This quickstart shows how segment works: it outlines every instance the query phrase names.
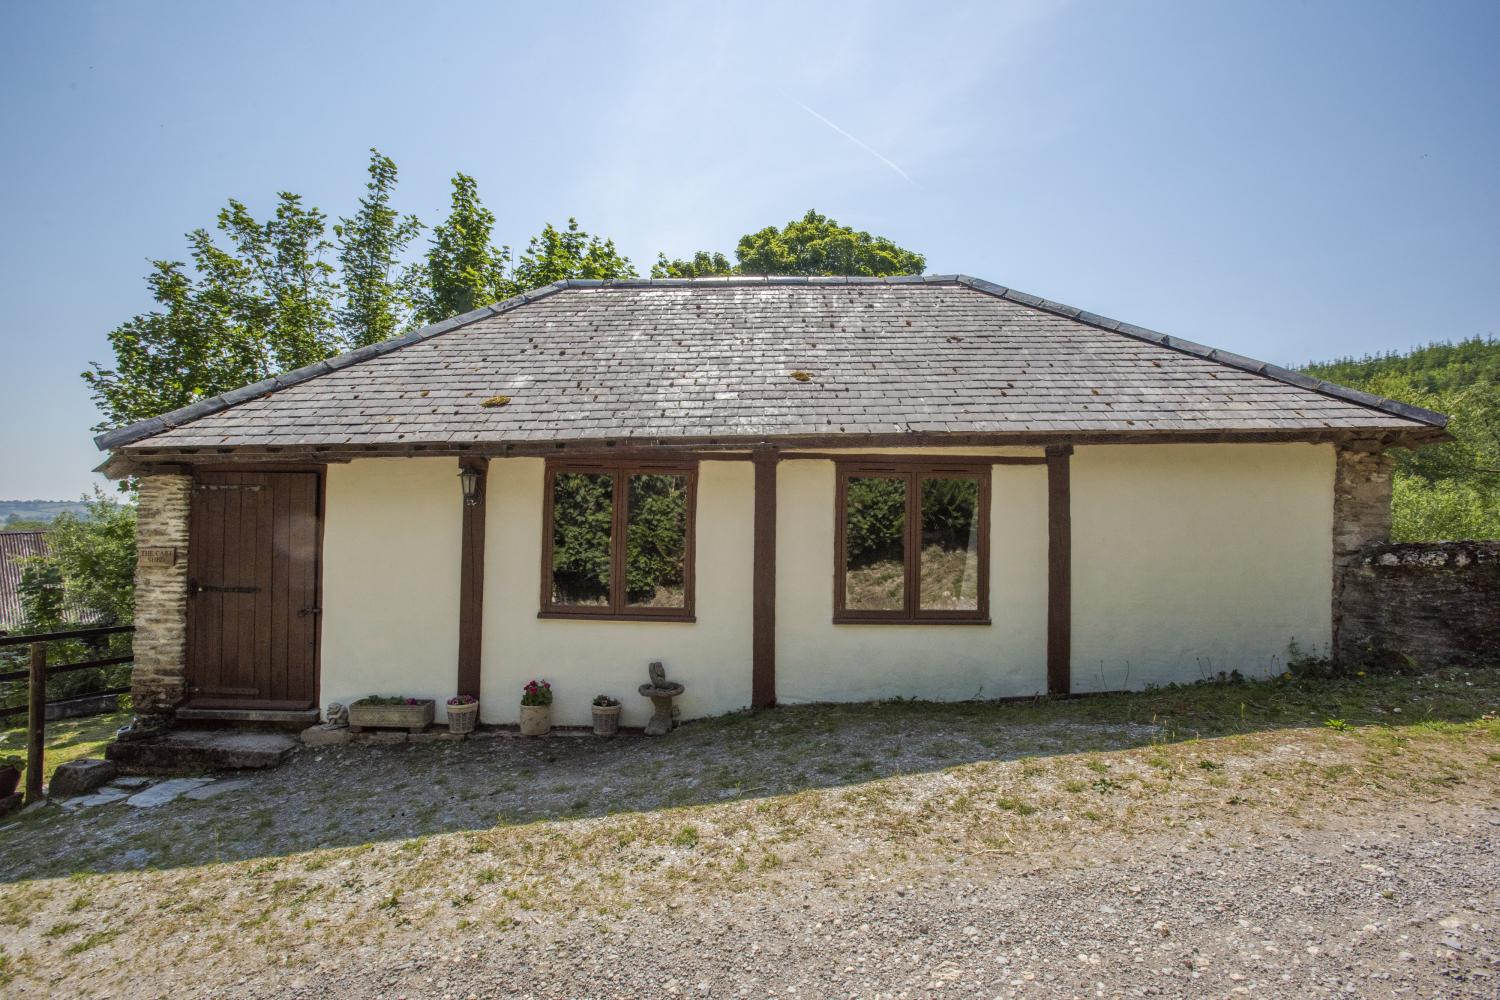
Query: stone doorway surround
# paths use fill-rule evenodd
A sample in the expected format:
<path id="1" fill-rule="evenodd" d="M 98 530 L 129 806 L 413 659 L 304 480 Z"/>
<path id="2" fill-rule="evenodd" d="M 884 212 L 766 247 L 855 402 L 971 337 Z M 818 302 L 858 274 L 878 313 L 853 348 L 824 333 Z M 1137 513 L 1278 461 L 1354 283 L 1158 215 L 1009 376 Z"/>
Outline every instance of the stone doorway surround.
<path id="1" fill-rule="evenodd" d="M 137 518 L 137 567 L 135 577 L 135 625 L 132 694 L 136 719 L 133 728 L 146 732 L 163 730 L 171 723 L 174 711 L 186 694 L 185 672 L 188 588 L 188 546 L 192 477 L 186 473 L 146 474 L 139 479 Z"/>

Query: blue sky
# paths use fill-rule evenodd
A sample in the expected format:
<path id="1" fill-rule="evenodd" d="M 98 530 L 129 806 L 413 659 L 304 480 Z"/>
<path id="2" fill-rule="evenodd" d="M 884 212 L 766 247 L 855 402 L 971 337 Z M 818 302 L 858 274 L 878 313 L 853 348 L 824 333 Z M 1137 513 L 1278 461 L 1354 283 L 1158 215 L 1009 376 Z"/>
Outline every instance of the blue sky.
<path id="1" fill-rule="evenodd" d="M 332 216 L 352 211 L 372 144 L 400 165 L 399 208 L 439 218 L 453 171 L 472 173 L 499 220 L 497 240 L 520 245 L 544 223 L 576 215 L 587 230 L 611 236 L 645 271 L 657 251 L 731 250 L 739 234 L 816 209 L 925 253 L 932 272 L 961 272 L 1282 364 L 1498 332 L 1500 312 L 1500 3 L 1272 3 L 688 4 L 574 5 L 567 13 L 500 4 L 30 3 L 0 2 L 0 347 L 0 498 L 73 498 L 96 481 L 89 427 L 99 419 L 77 373 L 108 356 L 107 331 L 150 304 L 143 280 L 151 257 L 185 258 L 183 232 L 210 222 L 228 196 L 265 210 L 278 189 L 296 190 Z"/>

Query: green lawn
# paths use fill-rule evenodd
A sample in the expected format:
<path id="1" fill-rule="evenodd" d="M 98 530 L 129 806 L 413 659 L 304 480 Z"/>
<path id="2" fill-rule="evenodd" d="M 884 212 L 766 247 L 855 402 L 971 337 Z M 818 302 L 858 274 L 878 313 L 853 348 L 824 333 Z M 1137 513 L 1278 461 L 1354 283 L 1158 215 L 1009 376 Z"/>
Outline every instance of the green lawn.
<path id="1" fill-rule="evenodd" d="M 46 726 L 45 778 L 48 782 L 56 768 L 61 764 L 78 758 L 102 756 L 104 746 L 113 740 L 115 731 L 129 722 L 131 712 L 124 711 L 111 714 L 50 722 Z M 26 750 L 26 728 L 23 725 L 0 731 L 0 755 L 15 755 L 24 757 Z"/>

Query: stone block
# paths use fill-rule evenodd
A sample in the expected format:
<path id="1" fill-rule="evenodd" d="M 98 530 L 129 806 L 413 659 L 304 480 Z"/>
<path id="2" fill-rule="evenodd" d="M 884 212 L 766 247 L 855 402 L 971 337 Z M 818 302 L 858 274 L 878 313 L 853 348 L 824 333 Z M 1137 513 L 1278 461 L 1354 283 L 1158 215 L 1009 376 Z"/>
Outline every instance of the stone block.
<path id="1" fill-rule="evenodd" d="M 66 797 L 87 794 L 114 779 L 118 773 L 118 766 L 112 761 L 101 759 L 81 759 L 64 763 L 57 768 L 48 786 L 48 794 L 53 797 Z"/>
<path id="2" fill-rule="evenodd" d="M 410 735 L 404 731 L 373 731 L 355 734 L 353 738 L 362 743 L 389 744 L 406 743 Z"/>
<path id="3" fill-rule="evenodd" d="M 302 731 L 301 740 L 305 745 L 315 747 L 341 745 L 351 742 L 354 737 L 347 728 L 326 728 L 321 725 L 315 725 Z"/>

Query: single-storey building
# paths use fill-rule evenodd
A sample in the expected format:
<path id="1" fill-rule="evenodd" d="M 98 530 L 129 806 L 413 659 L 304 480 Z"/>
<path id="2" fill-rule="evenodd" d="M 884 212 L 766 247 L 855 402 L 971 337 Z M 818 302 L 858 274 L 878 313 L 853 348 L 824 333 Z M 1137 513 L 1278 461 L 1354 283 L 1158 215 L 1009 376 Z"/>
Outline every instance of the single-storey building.
<path id="1" fill-rule="evenodd" d="M 654 659 L 687 688 L 678 705 L 687 718 L 779 703 L 904 698 L 950 700 L 1140 688 L 1233 672 L 1260 677 L 1285 668 L 1289 646 L 1324 653 L 1335 642 L 1337 571 L 1354 551 L 1389 530 L 1390 449 L 1444 439 L 1444 416 L 960 275 L 874 279 L 789 277 L 563 282 L 99 436 L 107 474 L 140 478 L 135 702 L 145 725 L 252 710 L 292 717 L 374 693 L 427 697 L 478 696 L 482 723 L 514 723 L 522 685 L 535 676 L 552 682 L 556 724 L 586 724 L 595 694 L 622 698 L 625 725 L 642 725 L 651 706 L 633 693 Z"/>

